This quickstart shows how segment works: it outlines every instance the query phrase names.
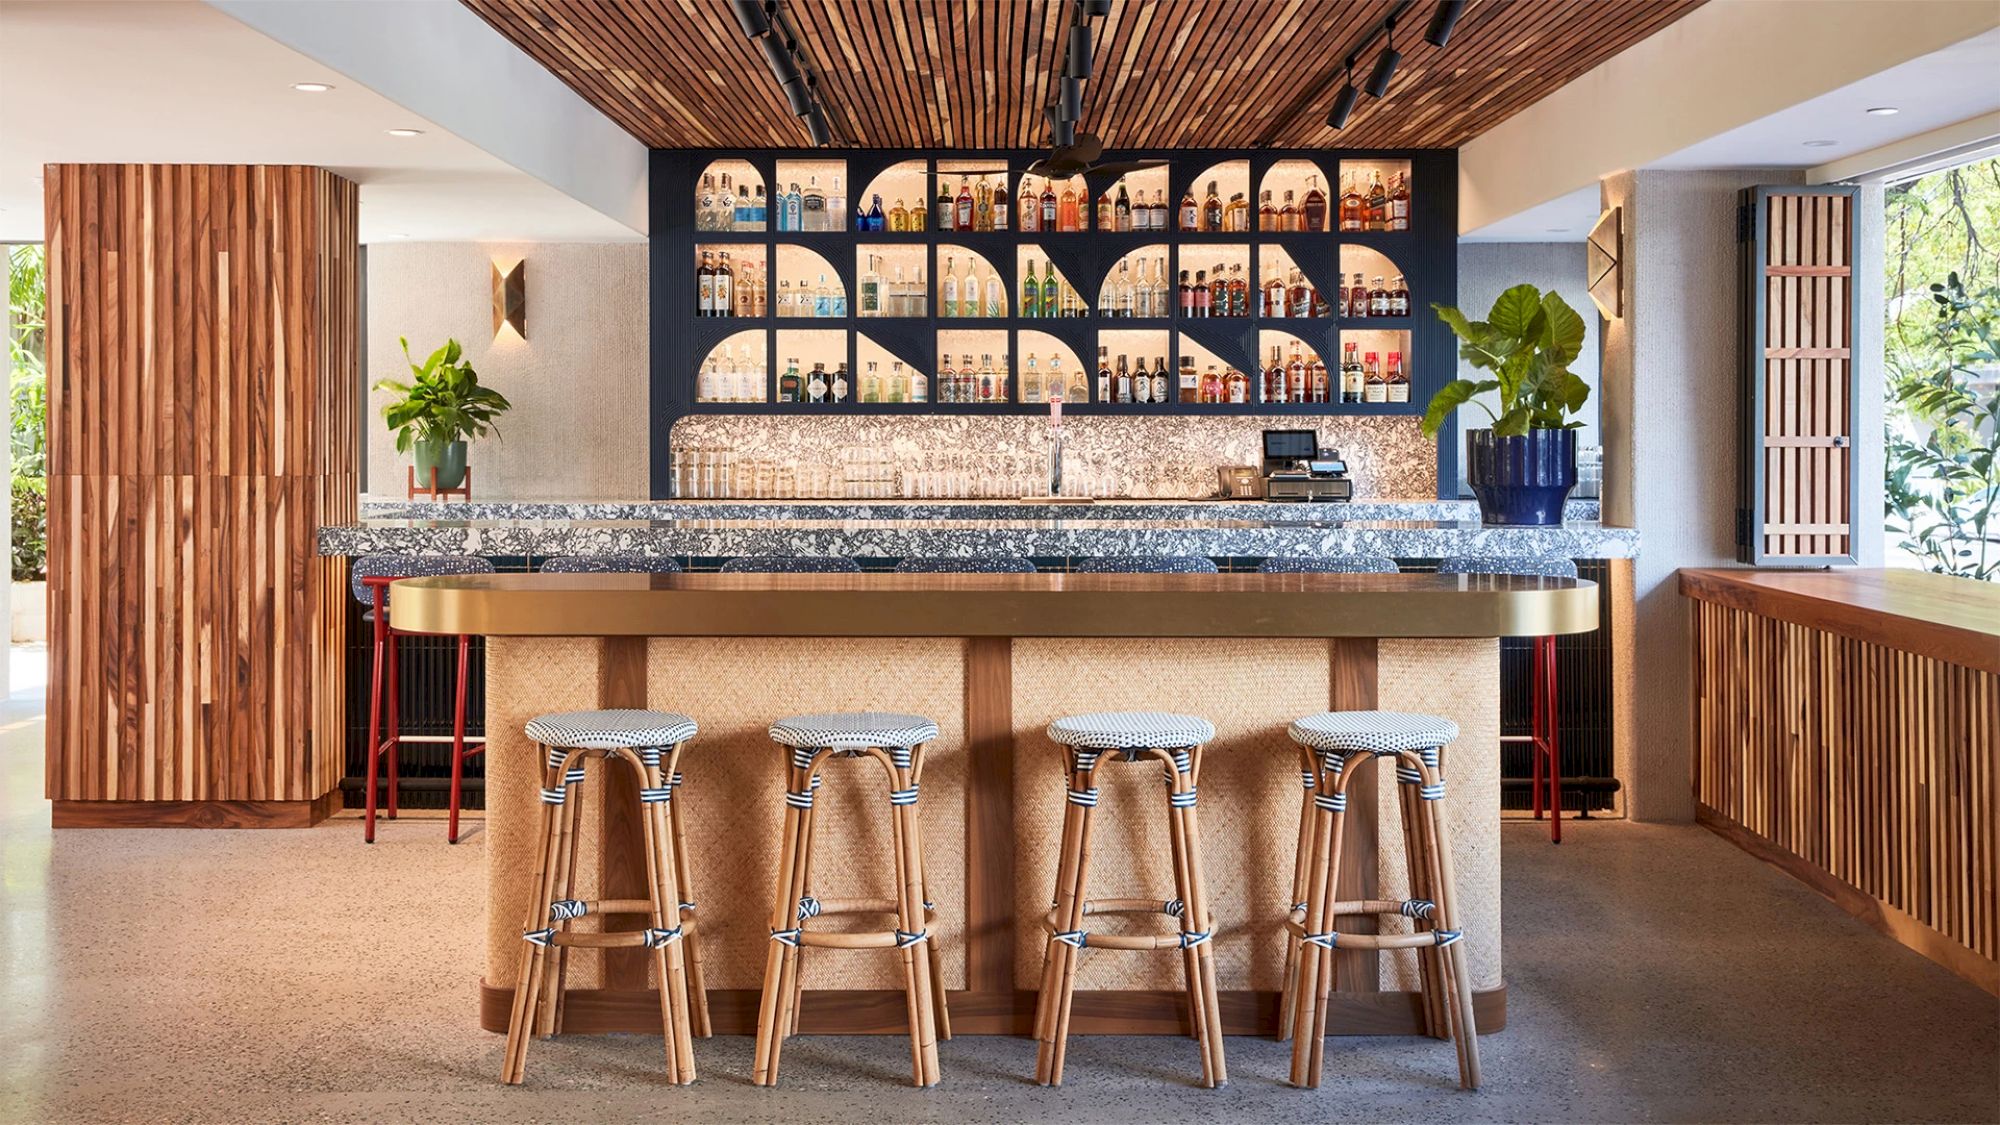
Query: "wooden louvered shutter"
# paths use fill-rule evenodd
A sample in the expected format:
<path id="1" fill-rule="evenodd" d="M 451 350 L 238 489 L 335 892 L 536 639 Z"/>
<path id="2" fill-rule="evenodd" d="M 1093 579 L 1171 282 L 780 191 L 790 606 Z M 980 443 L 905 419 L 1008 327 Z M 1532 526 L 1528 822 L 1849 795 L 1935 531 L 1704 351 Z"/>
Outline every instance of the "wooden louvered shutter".
<path id="1" fill-rule="evenodd" d="M 1855 216 L 1858 189 L 1851 186 L 1760 186 L 1744 190 L 1739 215 L 1744 308 L 1742 498 L 1738 514 L 1739 559 L 1755 565 L 1822 565 L 1855 563 L 1856 502 L 1854 440 L 1858 423 L 1853 349 L 1858 327 L 1852 276 L 1857 244 Z"/>

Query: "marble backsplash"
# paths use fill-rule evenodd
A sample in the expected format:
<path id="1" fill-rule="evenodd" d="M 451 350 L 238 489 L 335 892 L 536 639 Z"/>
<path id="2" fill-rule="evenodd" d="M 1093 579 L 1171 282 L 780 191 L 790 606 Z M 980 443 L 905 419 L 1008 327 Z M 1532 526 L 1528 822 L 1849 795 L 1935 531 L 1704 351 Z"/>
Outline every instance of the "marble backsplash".
<path id="1" fill-rule="evenodd" d="M 1194 499 L 1216 493 L 1218 466 L 1258 464 L 1263 429 L 1315 428 L 1322 447 L 1338 449 L 1349 464 L 1357 499 L 1428 499 L 1436 496 L 1436 451 L 1415 417 L 1167 416 L 1092 416 L 1071 414 L 1064 421 L 1070 456 L 1089 458 L 1109 481 L 1099 494 L 1137 498 Z M 902 464 L 955 455 L 1010 459 L 1045 456 L 1047 419 L 1040 415 L 855 417 L 802 413 L 782 416 L 698 415 L 681 418 L 671 430 L 675 450 L 728 450 L 742 458 L 831 461 L 847 448 L 880 449 Z"/>

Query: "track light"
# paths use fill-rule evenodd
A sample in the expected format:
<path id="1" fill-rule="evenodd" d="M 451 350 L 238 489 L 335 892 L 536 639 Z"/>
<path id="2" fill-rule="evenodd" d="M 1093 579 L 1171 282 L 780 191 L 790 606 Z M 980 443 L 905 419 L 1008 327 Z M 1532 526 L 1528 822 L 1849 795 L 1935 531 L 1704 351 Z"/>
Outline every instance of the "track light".
<path id="1" fill-rule="evenodd" d="M 1070 29 L 1066 59 L 1063 71 L 1063 77 L 1079 79 L 1090 77 L 1092 58 L 1092 34 L 1088 26 L 1079 24 Z"/>
<path id="2" fill-rule="evenodd" d="M 789 51 L 775 34 L 768 34 L 756 40 L 766 59 L 768 67 L 781 83 L 795 78 L 799 71 Z"/>
<path id="3" fill-rule="evenodd" d="M 1111 0 L 1085 0 L 1083 7 L 1085 15 L 1091 17 L 1104 17 L 1111 14 L 1112 5 Z"/>
<path id="4" fill-rule="evenodd" d="M 818 146 L 825 146 L 831 143 L 832 136 L 824 115 L 816 109 L 804 118 L 812 142 Z"/>
<path id="5" fill-rule="evenodd" d="M 732 0 L 733 13 L 744 35 L 748 38 L 757 38 L 767 35 L 770 30 L 770 23 L 761 0 Z"/>
<path id="6" fill-rule="evenodd" d="M 792 80 L 781 83 L 781 89 L 794 116 L 804 117 L 813 111 L 814 107 L 812 95 L 804 78 L 796 75 Z"/>
<path id="7" fill-rule="evenodd" d="M 1080 78 L 1065 77 L 1060 79 L 1058 108 L 1059 114 L 1063 119 L 1073 122 L 1080 119 L 1084 83 Z"/>
<path id="8" fill-rule="evenodd" d="M 1340 91 L 1326 120 L 1328 127 L 1338 130 L 1344 129 L 1358 102 L 1359 92 L 1353 83 L 1352 62 L 1347 67 L 1347 80 Z"/>
<path id="9" fill-rule="evenodd" d="M 1365 90 L 1370 96 L 1379 99 L 1387 93 L 1401 55 L 1393 46 L 1394 20 L 1387 24 L 1387 40 L 1366 83 Z"/>
<path id="10" fill-rule="evenodd" d="M 1045 116 L 1051 129 L 1053 147 L 1066 147 L 1075 144 L 1076 124 L 1075 119 L 1064 119 L 1056 106 L 1052 105 L 1045 108 Z"/>
<path id="11" fill-rule="evenodd" d="M 1426 42 L 1438 48 L 1445 48 L 1456 23 L 1466 7 L 1466 0 L 1440 0 L 1424 37 Z"/>

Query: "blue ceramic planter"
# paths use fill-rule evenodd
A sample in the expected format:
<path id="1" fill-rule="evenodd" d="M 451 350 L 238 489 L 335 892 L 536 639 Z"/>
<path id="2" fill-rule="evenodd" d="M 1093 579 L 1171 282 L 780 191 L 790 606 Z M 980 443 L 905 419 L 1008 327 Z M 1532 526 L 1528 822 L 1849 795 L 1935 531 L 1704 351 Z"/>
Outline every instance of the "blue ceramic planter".
<path id="1" fill-rule="evenodd" d="M 1490 526 L 1552 526 L 1562 524 L 1565 503 L 1577 480 L 1575 429 L 1536 429 L 1523 436 L 1496 436 L 1489 428 L 1466 432 L 1467 480 L 1480 505 L 1483 523 Z"/>

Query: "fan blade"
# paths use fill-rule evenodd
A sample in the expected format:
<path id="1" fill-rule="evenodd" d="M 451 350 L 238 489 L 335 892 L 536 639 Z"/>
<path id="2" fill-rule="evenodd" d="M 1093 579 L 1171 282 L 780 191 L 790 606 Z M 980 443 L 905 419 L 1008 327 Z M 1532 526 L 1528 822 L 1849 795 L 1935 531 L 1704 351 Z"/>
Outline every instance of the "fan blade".
<path id="1" fill-rule="evenodd" d="M 1076 135 L 1075 144 L 1053 151 L 1052 156 L 1087 164 L 1094 162 L 1102 156 L 1103 148 L 1101 139 L 1093 133 L 1081 132 Z"/>
<path id="2" fill-rule="evenodd" d="M 953 169 L 946 171 L 940 171 L 936 174 L 943 177 L 949 177 L 954 175 L 971 176 L 1018 175 L 1025 171 L 1032 172 L 1034 167 L 1027 169 L 1018 169 L 1006 167 L 982 169 Z"/>
<path id="3" fill-rule="evenodd" d="M 1122 162 L 1094 166 L 1086 170 L 1089 175 L 1119 177 L 1135 172 L 1166 166 L 1168 162 L 1163 160 L 1142 160 L 1138 161 Z"/>

